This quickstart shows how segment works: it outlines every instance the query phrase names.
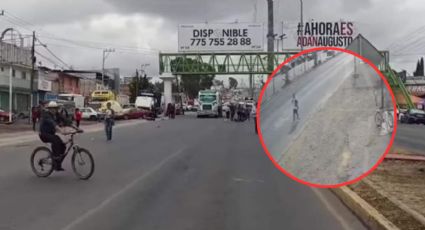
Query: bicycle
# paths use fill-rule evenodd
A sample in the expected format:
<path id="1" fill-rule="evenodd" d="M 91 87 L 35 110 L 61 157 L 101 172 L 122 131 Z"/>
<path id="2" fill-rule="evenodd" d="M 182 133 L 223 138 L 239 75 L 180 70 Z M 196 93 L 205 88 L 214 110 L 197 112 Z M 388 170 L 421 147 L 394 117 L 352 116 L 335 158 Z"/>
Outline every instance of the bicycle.
<path id="1" fill-rule="evenodd" d="M 392 132 L 394 124 L 393 115 L 394 115 L 392 111 L 384 111 L 380 109 L 376 111 L 375 116 L 375 123 L 377 127 L 381 127 L 383 122 L 385 121 L 385 122 Z"/>
<path id="2" fill-rule="evenodd" d="M 72 168 L 75 174 L 79 179 L 83 180 L 87 180 L 93 175 L 95 166 L 93 157 L 90 152 L 86 149 L 80 147 L 74 143 L 74 136 L 79 133 L 83 133 L 83 130 L 77 129 L 76 131 L 69 134 L 70 138 L 65 144 L 67 147 L 65 152 L 59 159 L 61 163 L 69 153 L 72 148 L 73 152 L 71 158 L 71 162 Z M 52 152 L 49 147 L 44 146 L 36 147 L 31 156 L 31 166 L 32 170 L 36 176 L 41 177 L 47 177 L 51 175 L 54 169 L 53 164 L 53 159 Z M 84 166 L 89 163 L 90 165 L 87 173 L 83 174 L 77 167 L 80 166 Z M 42 152 L 43 153 L 47 154 L 39 159 L 35 158 L 40 155 L 43 156 Z M 37 166 L 40 168 L 38 170 Z"/>

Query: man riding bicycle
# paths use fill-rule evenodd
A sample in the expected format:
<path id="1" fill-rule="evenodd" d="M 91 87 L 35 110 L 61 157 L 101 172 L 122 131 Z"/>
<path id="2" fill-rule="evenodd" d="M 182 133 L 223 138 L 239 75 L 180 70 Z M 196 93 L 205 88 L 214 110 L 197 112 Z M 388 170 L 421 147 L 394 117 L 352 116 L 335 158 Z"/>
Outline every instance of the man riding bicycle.
<path id="1" fill-rule="evenodd" d="M 65 170 L 61 167 L 62 161 L 61 156 L 65 153 L 66 147 L 65 143 L 62 140 L 56 133 L 58 132 L 64 135 L 70 134 L 59 126 L 66 123 L 64 118 L 60 115 L 58 111 L 59 107 L 55 101 L 51 101 L 44 107 L 48 110 L 42 112 L 40 125 L 39 132 L 39 136 L 41 140 L 45 143 L 51 143 L 51 146 L 53 158 L 53 169 L 57 171 L 61 171 Z"/>

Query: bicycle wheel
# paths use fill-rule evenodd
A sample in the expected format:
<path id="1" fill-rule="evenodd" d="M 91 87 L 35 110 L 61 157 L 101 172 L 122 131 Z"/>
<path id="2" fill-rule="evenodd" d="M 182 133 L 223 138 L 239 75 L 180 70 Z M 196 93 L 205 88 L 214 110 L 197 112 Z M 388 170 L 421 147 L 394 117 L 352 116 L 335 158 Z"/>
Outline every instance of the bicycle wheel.
<path id="1" fill-rule="evenodd" d="M 33 172 L 39 177 L 48 177 L 53 171 L 53 164 L 52 153 L 50 149 L 46 147 L 37 147 L 33 152 L 31 156 L 31 167 Z"/>
<path id="2" fill-rule="evenodd" d="M 94 164 L 94 160 L 91 154 L 88 150 L 81 148 L 78 149 L 80 150 L 74 152 L 72 156 L 71 161 L 72 168 L 77 177 L 82 180 L 86 180 L 90 178 L 94 172 L 95 165 Z"/>

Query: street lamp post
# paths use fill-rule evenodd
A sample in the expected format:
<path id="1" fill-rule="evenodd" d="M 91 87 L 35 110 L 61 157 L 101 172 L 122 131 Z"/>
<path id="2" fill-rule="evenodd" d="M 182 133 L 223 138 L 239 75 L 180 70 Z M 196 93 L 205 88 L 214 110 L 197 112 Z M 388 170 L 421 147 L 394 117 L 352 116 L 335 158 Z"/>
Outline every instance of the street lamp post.
<path id="1" fill-rule="evenodd" d="M 12 123 L 12 99 L 13 95 L 12 90 L 12 79 L 13 69 L 13 65 L 11 61 L 10 65 L 9 78 L 9 123 Z"/>
<path id="2" fill-rule="evenodd" d="M 103 89 L 105 85 L 104 84 L 104 79 L 105 65 L 105 61 L 109 54 L 110 53 L 115 52 L 115 50 L 113 49 L 105 49 L 103 50 L 102 65 L 102 87 Z"/>

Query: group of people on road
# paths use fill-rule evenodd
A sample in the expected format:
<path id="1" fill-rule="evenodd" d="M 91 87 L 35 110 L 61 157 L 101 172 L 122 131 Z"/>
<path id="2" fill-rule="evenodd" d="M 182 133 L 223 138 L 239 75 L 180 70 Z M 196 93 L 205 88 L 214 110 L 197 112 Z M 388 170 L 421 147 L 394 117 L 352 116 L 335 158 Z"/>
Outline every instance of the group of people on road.
<path id="1" fill-rule="evenodd" d="M 226 118 L 230 120 L 231 121 L 242 122 L 248 120 L 248 122 L 251 118 L 251 116 L 253 108 L 252 106 L 247 106 L 246 104 L 238 103 L 230 103 L 225 110 L 226 114 Z"/>
<path id="2" fill-rule="evenodd" d="M 255 105 L 250 106 L 246 103 L 237 103 L 231 102 L 230 104 L 226 106 L 228 108 L 225 108 L 226 118 L 231 121 L 239 122 L 250 121 L 252 117 L 254 120 L 255 128 L 255 132 L 258 133 L 256 118 L 257 118 L 256 107 L 256 102 Z"/>

